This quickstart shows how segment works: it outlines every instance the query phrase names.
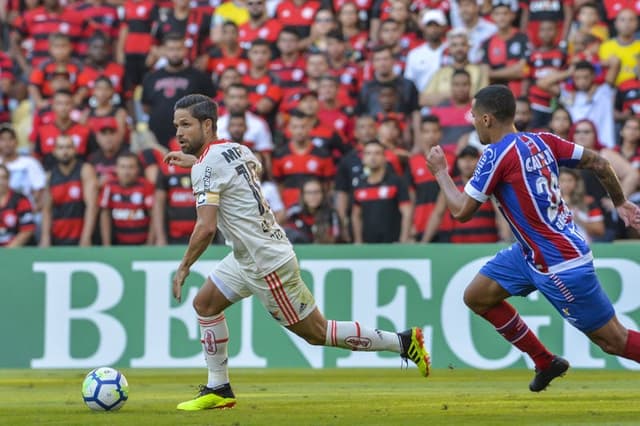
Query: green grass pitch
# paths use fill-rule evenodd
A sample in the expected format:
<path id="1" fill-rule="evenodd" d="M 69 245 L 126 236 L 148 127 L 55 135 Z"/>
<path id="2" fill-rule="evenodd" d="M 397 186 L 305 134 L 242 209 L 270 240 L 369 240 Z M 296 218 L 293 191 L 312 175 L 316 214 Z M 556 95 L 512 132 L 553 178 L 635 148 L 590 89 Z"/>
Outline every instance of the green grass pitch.
<path id="1" fill-rule="evenodd" d="M 636 425 L 640 424 L 640 372 L 618 371 L 570 371 L 566 377 L 556 380 L 547 391 L 535 395 L 527 390 L 533 372 L 522 370 L 482 371 L 476 370 L 435 370 L 428 379 L 421 378 L 415 369 L 398 370 L 384 369 L 231 369 L 231 380 L 239 402 L 234 409 L 184 413 L 175 410 L 175 404 L 196 394 L 196 385 L 206 378 L 206 370 L 167 369 L 163 370 L 122 369 L 130 385 L 130 399 L 119 412 L 91 412 L 83 403 L 80 393 L 81 383 L 86 371 L 68 370 L 0 370 L 0 425 L 150 425 L 320 425 L 517 425 Z"/>

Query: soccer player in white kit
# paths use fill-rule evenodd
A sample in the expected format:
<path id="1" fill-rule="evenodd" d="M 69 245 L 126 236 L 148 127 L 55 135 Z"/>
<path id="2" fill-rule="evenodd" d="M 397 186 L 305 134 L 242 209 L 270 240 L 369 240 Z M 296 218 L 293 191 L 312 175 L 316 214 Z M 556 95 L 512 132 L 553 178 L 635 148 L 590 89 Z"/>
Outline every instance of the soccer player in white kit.
<path id="1" fill-rule="evenodd" d="M 194 399 L 178 404 L 177 409 L 190 411 L 214 408 L 228 408 L 235 405 L 236 399 L 229 383 L 227 361 L 228 329 L 224 313 L 226 308 L 245 297 L 256 295 L 275 320 L 313 345 L 323 345 L 361 351 L 393 351 L 414 362 L 423 376 L 428 376 L 430 367 L 429 355 L 424 346 L 422 331 L 417 327 L 398 333 L 365 327 L 354 321 L 326 320 L 315 304 L 314 298 L 301 278 L 297 258 L 289 241 L 263 197 L 258 178 L 262 165 L 247 147 L 224 140 L 216 140 L 217 105 L 208 96 L 195 94 L 182 97 L 174 106 L 174 123 L 181 150 L 166 154 L 165 161 L 170 164 L 191 168 L 192 185 L 196 200 L 197 220 L 186 251 L 173 281 L 173 293 L 176 300 L 181 300 L 181 290 L 190 268 L 210 244 L 217 230 L 221 231 L 232 250 L 216 267 L 205 280 L 193 302 L 200 326 L 203 349 L 208 370 L 208 382 Z"/>

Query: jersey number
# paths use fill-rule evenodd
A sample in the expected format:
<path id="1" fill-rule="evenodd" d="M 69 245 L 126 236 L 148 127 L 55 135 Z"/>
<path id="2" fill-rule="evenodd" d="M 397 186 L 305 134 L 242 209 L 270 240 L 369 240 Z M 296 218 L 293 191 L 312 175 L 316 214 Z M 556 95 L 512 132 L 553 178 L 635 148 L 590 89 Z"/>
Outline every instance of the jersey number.
<path id="1" fill-rule="evenodd" d="M 236 170 L 238 175 L 244 177 L 247 182 L 258 205 L 259 214 L 263 216 L 267 209 L 266 202 L 263 197 L 261 192 L 256 174 L 253 168 L 249 168 L 244 164 L 236 166 Z"/>
<path id="2" fill-rule="evenodd" d="M 547 209 L 547 214 L 550 221 L 553 222 L 557 217 L 559 205 L 561 200 L 561 195 L 558 182 L 558 178 L 556 174 L 550 171 L 550 178 L 548 179 L 542 175 L 536 179 L 536 191 L 538 195 L 546 196 L 550 206 Z"/>

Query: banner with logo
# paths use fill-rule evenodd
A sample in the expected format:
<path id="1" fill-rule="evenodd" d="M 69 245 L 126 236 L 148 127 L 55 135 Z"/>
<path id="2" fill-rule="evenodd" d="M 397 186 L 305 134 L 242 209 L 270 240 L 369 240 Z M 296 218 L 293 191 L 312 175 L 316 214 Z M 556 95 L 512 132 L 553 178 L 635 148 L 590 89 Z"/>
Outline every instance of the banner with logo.
<path id="1" fill-rule="evenodd" d="M 204 367 L 198 326 L 191 303 L 205 276 L 229 250 L 223 247 L 212 247 L 194 266 L 183 291 L 183 302 L 177 303 L 171 296 L 171 280 L 185 247 L 149 248 L 101 248 L 3 249 L 0 256 L 1 279 L 0 368 L 91 368 L 102 365 L 129 367 Z M 349 246 L 297 246 L 303 277 L 315 296 L 318 307 L 329 319 L 356 320 L 362 324 L 388 330 L 403 330 L 413 325 L 422 327 L 436 367 L 495 369 L 530 366 L 520 352 L 508 344 L 483 320 L 473 315 L 462 302 L 463 290 L 480 268 L 502 246 L 496 245 L 406 245 Z M 237 367 L 398 367 L 398 355 L 387 353 L 351 352 L 334 348 L 311 346 L 274 322 L 256 298 L 247 298 L 227 310 L 230 333 L 230 365 Z M 543 297 L 534 292 L 528 297 L 511 299 L 529 326 L 553 352 L 565 356 L 577 368 L 638 369 L 638 364 L 606 355 L 583 335 L 560 317 Z M 637 330 L 640 318 L 640 244 L 595 245 L 597 272 L 623 324 Z"/>

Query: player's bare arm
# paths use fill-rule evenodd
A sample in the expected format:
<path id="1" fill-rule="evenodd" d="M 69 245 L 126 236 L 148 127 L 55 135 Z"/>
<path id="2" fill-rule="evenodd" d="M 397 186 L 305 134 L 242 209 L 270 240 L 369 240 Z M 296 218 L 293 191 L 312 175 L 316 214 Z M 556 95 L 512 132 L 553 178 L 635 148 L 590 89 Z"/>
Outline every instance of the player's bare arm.
<path id="1" fill-rule="evenodd" d="M 636 229 L 640 229 L 640 208 L 630 201 L 626 200 L 620 182 L 609 161 L 594 151 L 589 149 L 585 149 L 581 159 L 577 166 L 578 168 L 592 170 L 596 175 L 608 193 L 621 218 L 622 218 L 626 226 L 630 226 Z"/>
<path id="2" fill-rule="evenodd" d="M 163 161 L 167 164 L 180 167 L 186 168 L 190 168 L 197 162 L 197 158 L 193 155 L 184 153 L 181 151 L 171 151 L 164 156 Z"/>
<path id="3" fill-rule="evenodd" d="M 193 263 L 198 259 L 211 243 L 217 229 L 217 215 L 218 207 L 215 205 L 203 205 L 197 208 L 197 218 L 195 226 L 189 241 L 188 247 L 179 266 L 173 281 L 173 295 L 179 302 L 181 299 L 181 289 Z"/>
<path id="4" fill-rule="evenodd" d="M 471 219 L 473 215 L 479 208 L 482 204 L 465 193 L 459 191 L 448 173 L 448 168 L 444 152 L 440 146 L 436 146 L 432 147 L 427 157 L 427 165 L 437 181 L 446 200 L 447 205 L 453 217 L 458 221 L 465 222 Z"/>

